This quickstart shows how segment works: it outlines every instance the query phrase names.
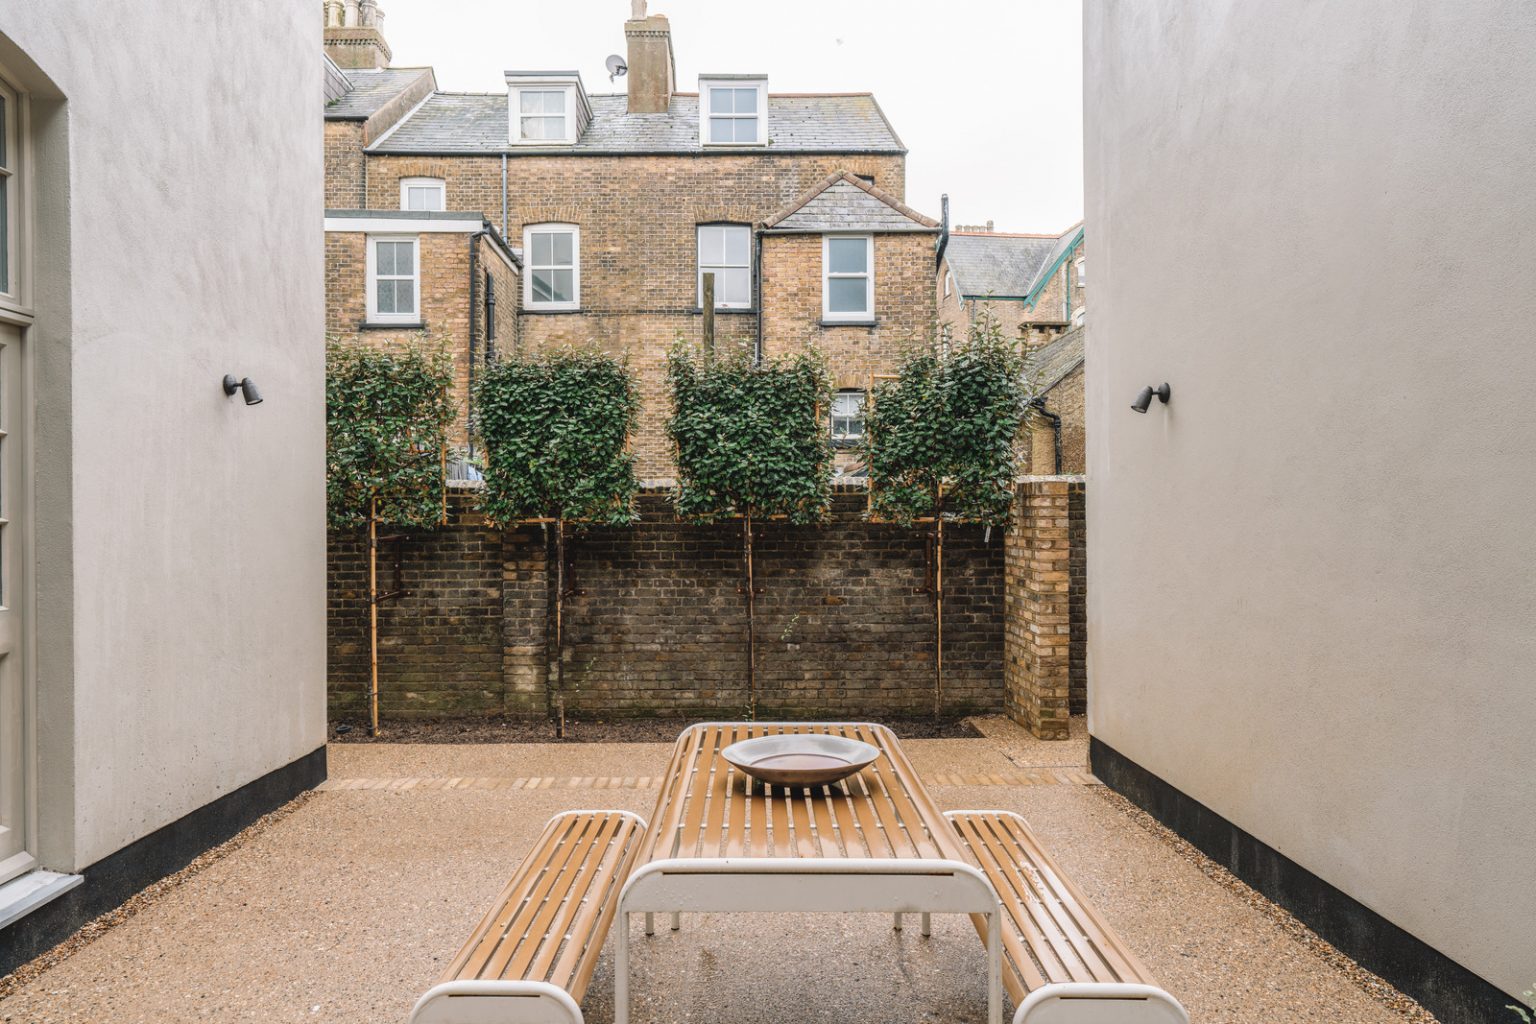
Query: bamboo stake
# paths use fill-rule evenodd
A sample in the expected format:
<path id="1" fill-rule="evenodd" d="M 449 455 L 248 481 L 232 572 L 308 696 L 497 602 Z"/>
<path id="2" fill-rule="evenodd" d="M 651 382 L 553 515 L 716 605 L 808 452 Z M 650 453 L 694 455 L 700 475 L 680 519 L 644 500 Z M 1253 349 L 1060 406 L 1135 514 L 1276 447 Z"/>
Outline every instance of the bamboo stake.
<path id="1" fill-rule="evenodd" d="M 943 599 L 944 595 L 943 582 L 943 528 L 942 507 L 940 513 L 936 518 L 935 573 L 935 602 L 936 610 L 935 619 L 936 639 L 935 662 L 936 669 L 935 684 L 935 720 L 942 716 L 943 688 Z"/>
<path id="2" fill-rule="evenodd" d="M 559 721 L 557 727 L 557 738 L 564 738 L 563 637 L 563 605 L 565 594 L 565 543 L 564 522 L 563 515 L 556 520 L 556 554 L 557 558 L 555 614 L 555 686 L 559 711 Z"/>
<path id="3" fill-rule="evenodd" d="M 744 558 L 746 574 L 747 616 L 748 679 L 749 697 L 748 711 L 750 720 L 755 721 L 756 714 L 755 661 L 755 588 L 753 554 L 752 523 L 751 512 L 743 516 L 744 540 Z"/>
<path id="4" fill-rule="evenodd" d="M 370 674 L 369 697 L 370 735 L 376 737 L 379 731 L 378 698 L 379 694 L 378 677 L 378 606 L 379 602 L 377 580 L 377 532 L 376 497 L 371 497 L 368 524 L 370 637 Z"/>

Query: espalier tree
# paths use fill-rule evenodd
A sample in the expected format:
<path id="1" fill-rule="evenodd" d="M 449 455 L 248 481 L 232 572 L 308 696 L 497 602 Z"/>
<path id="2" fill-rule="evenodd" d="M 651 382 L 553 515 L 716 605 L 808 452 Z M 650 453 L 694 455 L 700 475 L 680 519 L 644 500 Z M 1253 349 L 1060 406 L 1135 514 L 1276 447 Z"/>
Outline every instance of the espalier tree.
<path id="1" fill-rule="evenodd" d="M 633 457 L 627 445 L 640 406 L 635 382 L 627 367 L 611 356 L 597 351 L 560 350 L 548 353 L 504 357 L 489 367 L 475 386 L 476 427 L 484 448 L 484 486 L 479 507 L 491 523 L 503 527 L 516 523 L 552 524 L 556 548 L 552 621 L 554 674 L 548 683 L 558 697 L 550 702 L 552 714 L 564 691 L 563 648 L 564 603 L 567 596 L 566 524 L 627 525 L 635 520 L 634 499 L 637 489 Z"/>
<path id="2" fill-rule="evenodd" d="M 967 522 L 993 526 L 1007 525 L 1011 512 L 1016 462 L 1015 440 L 1034 389 L 1031 361 L 1021 342 L 1006 338 L 995 315 L 983 305 L 964 339 L 955 342 L 939 335 L 907 356 L 896 377 L 874 387 L 861 451 L 870 475 L 872 518 L 904 524 L 931 523 L 932 587 L 935 609 L 935 661 L 934 714 L 940 717 L 943 706 L 943 543 L 945 522 Z"/>
<path id="3" fill-rule="evenodd" d="M 743 588 L 746 606 L 748 717 L 756 718 L 756 640 L 753 523 L 771 516 L 802 524 L 824 521 L 831 502 L 830 467 L 833 453 L 822 416 L 830 401 L 830 376 L 818 352 L 761 364 L 741 355 L 716 362 L 707 351 L 698 354 L 680 340 L 671 353 L 667 370 L 674 412 L 667 429 L 676 449 L 678 480 L 674 500 L 679 517 L 703 524 L 738 517 L 742 520 Z"/>
<path id="4" fill-rule="evenodd" d="M 445 512 L 446 483 L 444 471 L 447 433 L 456 412 L 450 396 L 453 365 L 445 350 L 422 339 L 396 348 L 382 349 L 355 343 L 333 343 L 328 346 L 326 374 L 327 424 L 327 490 L 329 526 L 339 529 L 366 527 L 368 548 L 370 639 L 369 722 L 371 735 L 378 733 L 378 606 L 390 596 L 379 592 L 377 564 L 380 526 L 430 528 L 441 525 Z"/>

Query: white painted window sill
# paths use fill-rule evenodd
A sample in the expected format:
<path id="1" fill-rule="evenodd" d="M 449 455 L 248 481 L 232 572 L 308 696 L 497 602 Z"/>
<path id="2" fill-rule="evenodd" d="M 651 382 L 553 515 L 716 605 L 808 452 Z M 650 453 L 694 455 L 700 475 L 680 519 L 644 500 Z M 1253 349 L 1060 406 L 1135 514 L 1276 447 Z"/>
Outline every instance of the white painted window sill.
<path id="1" fill-rule="evenodd" d="M 0 930 L 84 882 L 83 876 L 62 874 L 44 870 L 35 870 L 23 875 L 0 887 Z"/>

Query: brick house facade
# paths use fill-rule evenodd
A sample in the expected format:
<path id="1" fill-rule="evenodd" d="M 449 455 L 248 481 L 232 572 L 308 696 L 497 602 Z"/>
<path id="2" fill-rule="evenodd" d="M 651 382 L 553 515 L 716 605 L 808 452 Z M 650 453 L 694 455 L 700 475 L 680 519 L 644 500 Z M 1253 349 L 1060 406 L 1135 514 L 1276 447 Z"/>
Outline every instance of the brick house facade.
<path id="1" fill-rule="evenodd" d="M 1035 475 L 1084 473 L 1084 353 L 1082 323 L 1086 315 L 1086 262 L 1083 225 L 1078 224 L 1059 235 L 1001 233 L 988 227 L 961 227 L 943 235 L 936 274 L 935 295 L 940 326 L 958 337 L 967 332 L 984 306 L 997 318 L 1006 337 L 1021 338 L 1034 355 L 1038 398 L 1027 417 L 1018 443 L 1020 473 Z"/>
<path id="2" fill-rule="evenodd" d="M 356 210 L 399 214 L 413 179 L 431 184 L 428 200 L 446 214 L 479 218 L 486 238 L 504 240 L 519 275 L 505 295 L 497 281 L 498 313 L 516 321 L 500 338 L 528 350 L 557 345 L 594 345 L 624 357 L 639 378 L 642 406 L 634 444 L 640 476 L 655 480 L 672 476 L 664 361 L 675 340 L 702 338 L 701 275 L 707 268 L 717 280 L 716 345 L 772 358 L 814 343 L 827 354 L 843 396 L 836 403 L 844 433 L 857 429 L 871 374 L 894 372 L 904 344 L 930 332 L 938 314 L 933 284 L 938 223 L 904 206 L 906 150 L 871 94 L 771 94 L 764 76 L 704 75 L 698 93 L 678 93 L 668 20 L 655 15 L 625 22 L 630 57 L 627 94 L 588 95 L 576 72 L 511 71 L 503 94 L 444 93 L 420 84 L 421 72 L 394 76 L 394 69 L 342 70 L 362 90 L 326 107 L 330 333 L 382 341 L 408 333 L 368 322 L 367 294 L 379 286 L 366 267 L 367 233 L 351 242 L 334 237 Z M 419 324 L 453 344 L 462 387 L 490 349 L 469 333 L 469 323 L 487 317 L 472 299 L 467 246 L 422 238 Z M 839 259 L 864 260 L 863 276 L 828 272 L 833 237 Z M 838 219 L 810 223 L 808 212 L 837 205 Z M 825 309 L 833 289 L 856 315 Z M 394 122 L 357 127 L 359 116 L 377 120 L 388 110 Z M 856 297 L 858 280 L 871 284 L 870 295 Z M 468 439 L 463 416 L 455 441 Z"/>

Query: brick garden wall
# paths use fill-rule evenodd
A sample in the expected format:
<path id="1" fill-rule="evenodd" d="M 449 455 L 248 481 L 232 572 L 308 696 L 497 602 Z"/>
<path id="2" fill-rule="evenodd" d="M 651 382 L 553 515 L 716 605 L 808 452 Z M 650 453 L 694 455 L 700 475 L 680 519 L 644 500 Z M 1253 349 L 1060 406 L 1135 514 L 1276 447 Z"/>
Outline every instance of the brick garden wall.
<path id="1" fill-rule="evenodd" d="M 588 715 L 741 715 L 746 705 L 744 600 L 740 588 L 740 523 L 705 527 L 676 523 L 666 497 L 642 496 L 642 521 L 634 527 L 594 529 L 570 542 L 574 595 L 567 600 L 563 691 L 568 712 Z M 933 609 L 925 585 L 925 544 L 918 530 L 862 522 L 863 494 L 839 493 L 832 523 L 814 528 L 770 522 L 756 528 L 759 715 L 928 715 L 933 703 Z M 391 718 L 544 713 L 549 550 L 538 526 L 496 531 L 477 521 L 465 496 L 455 496 L 450 527 L 414 538 L 403 546 L 401 584 L 410 594 L 381 607 L 381 714 Z M 964 527 L 946 529 L 945 693 L 948 712 L 995 711 L 1003 701 L 1003 532 Z M 363 710 L 368 668 L 365 547 L 358 536 L 332 536 L 330 573 L 331 707 L 336 716 L 355 716 Z M 393 562 L 382 558 L 381 587 L 394 587 Z"/>
<path id="2" fill-rule="evenodd" d="M 1012 529 L 1006 534 L 1005 705 L 1008 714 L 1043 739 L 1066 739 L 1075 688 L 1085 684 L 1084 655 L 1086 644 L 1084 486 L 1082 477 L 1031 477 L 1019 482 Z"/>

